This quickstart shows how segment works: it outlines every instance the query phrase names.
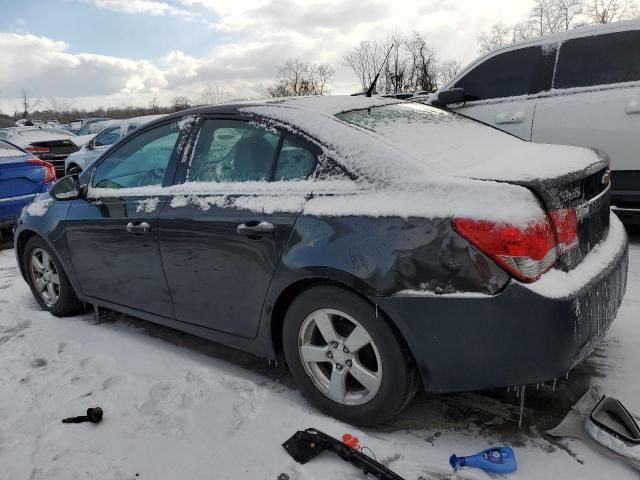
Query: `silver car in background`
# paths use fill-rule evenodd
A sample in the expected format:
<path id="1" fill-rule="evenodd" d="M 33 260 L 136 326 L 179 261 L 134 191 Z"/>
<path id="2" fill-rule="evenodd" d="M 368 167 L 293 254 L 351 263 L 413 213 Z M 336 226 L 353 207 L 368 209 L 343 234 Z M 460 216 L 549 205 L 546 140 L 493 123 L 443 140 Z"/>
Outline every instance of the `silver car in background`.
<path id="1" fill-rule="evenodd" d="M 65 170 L 66 174 L 80 173 L 83 170 L 95 160 L 112 145 L 129 133 L 141 126 L 151 121 L 161 117 L 163 115 L 150 115 L 121 120 L 111 120 L 101 123 L 104 127 L 101 131 L 86 143 L 76 152 L 68 156 L 65 162 Z"/>

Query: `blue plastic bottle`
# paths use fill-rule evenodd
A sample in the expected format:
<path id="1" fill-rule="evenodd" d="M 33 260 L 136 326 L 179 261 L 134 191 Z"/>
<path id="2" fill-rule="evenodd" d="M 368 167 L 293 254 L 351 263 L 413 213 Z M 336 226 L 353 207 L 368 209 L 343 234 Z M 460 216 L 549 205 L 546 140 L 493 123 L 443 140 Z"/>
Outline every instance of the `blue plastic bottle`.
<path id="1" fill-rule="evenodd" d="M 514 451 L 509 447 L 495 447 L 476 454 L 471 456 L 463 457 L 457 457 L 455 454 L 450 457 L 450 462 L 454 470 L 460 467 L 466 466 L 479 468 L 492 473 L 509 473 L 515 471 L 517 468 Z"/>

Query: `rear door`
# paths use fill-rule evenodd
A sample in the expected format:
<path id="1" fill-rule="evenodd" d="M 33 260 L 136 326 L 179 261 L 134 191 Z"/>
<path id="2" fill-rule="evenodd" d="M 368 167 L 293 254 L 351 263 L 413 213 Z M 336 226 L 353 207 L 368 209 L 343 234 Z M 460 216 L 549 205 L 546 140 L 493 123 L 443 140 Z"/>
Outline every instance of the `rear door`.
<path id="1" fill-rule="evenodd" d="M 72 201 L 65 223 L 65 232 L 73 266 L 82 289 L 86 295 L 120 305 L 171 318 L 174 312 L 158 248 L 157 213 L 166 197 L 162 195 L 162 186 L 173 174 L 171 169 L 180 153 L 180 142 L 184 135 L 175 121 L 150 128 L 137 134 L 99 160 L 92 173 L 92 178 L 87 197 Z"/>
<path id="2" fill-rule="evenodd" d="M 640 31 L 633 30 L 566 40 L 561 46 L 555 75 L 553 95 L 540 101 L 537 107 L 533 131 L 533 142 L 564 144 L 595 148 L 610 156 L 613 173 L 613 189 L 634 191 L 640 201 L 640 140 Z"/>
<path id="3" fill-rule="evenodd" d="M 448 106 L 453 110 L 496 127 L 526 140 L 530 140 L 536 102 L 535 95 L 550 89 L 553 75 L 553 68 L 556 56 L 556 46 L 552 45 L 524 47 L 498 53 L 481 62 L 453 84 L 453 88 L 463 87 L 467 100 L 464 104 Z"/>
<path id="4" fill-rule="evenodd" d="M 175 309 L 175 315 L 178 320 L 247 338 L 255 337 L 265 296 L 275 269 L 308 193 L 299 189 L 291 189 L 294 180 L 306 179 L 316 166 L 317 150 L 298 139 L 243 121 L 210 118 L 203 120 L 191 163 L 184 166 L 183 180 L 189 181 L 183 193 L 174 196 L 159 214 L 159 229 L 160 249 Z"/>

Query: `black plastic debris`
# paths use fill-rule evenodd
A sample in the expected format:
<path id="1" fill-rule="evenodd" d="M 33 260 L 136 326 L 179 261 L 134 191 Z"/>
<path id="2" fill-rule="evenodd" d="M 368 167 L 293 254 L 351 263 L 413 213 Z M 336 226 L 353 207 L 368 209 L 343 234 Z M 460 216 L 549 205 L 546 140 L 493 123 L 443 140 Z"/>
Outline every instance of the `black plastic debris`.
<path id="1" fill-rule="evenodd" d="M 100 407 L 88 408 L 86 416 L 79 416 L 66 418 L 62 420 L 62 423 L 81 423 L 88 422 L 96 424 L 101 422 L 103 418 L 103 411 Z"/>

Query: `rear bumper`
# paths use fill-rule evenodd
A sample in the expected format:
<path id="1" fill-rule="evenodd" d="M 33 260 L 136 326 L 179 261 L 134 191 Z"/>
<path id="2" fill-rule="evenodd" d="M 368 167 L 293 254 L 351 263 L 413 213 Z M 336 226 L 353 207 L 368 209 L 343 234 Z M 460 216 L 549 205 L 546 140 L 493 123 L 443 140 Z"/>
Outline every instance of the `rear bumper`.
<path id="1" fill-rule="evenodd" d="M 432 296 L 404 294 L 377 299 L 378 303 L 398 325 L 413 352 L 426 390 L 437 392 L 468 391 L 538 383 L 551 380 L 564 374 L 591 353 L 614 319 L 625 292 L 628 266 L 627 240 L 623 225 L 612 216 L 610 231 L 606 239 L 589 254 L 577 268 L 568 273 L 551 271 L 534 284 L 526 285 L 513 281 L 498 295 L 470 295 Z"/>

